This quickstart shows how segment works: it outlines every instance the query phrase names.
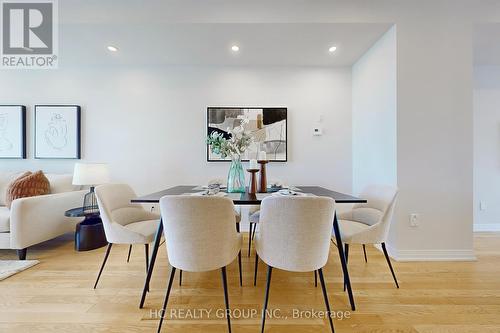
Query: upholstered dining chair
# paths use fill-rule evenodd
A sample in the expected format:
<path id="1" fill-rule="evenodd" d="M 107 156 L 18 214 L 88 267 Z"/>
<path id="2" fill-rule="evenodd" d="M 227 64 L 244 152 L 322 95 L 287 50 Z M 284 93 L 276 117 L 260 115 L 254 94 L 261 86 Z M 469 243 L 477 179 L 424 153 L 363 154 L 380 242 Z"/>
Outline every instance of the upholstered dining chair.
<path id="1" fill-rule="evenodd" d="M 249 231 L 248 238 L 249 236 L 248 245 L 248 256 L 250 256 L 252 242 L 255 236 L 256 229 L 260 219 L 260 206 L 250 206 L 249 209 L 248 217 L 249 225 Z"/>
<path id="2" fill-rule="evenodd" d="M 347 263 L 350 244 L 362 244 L 366 259 L 366 255 L 365 244 L 381 244 L 382 248 L 384 254 L 397 288 L 400 288 L 388 254 L 386 248 L 386 242 L 396 202 L 398 191 L 395 187 L 383 185 L 372 185 L 367 187 L 360 195 L 362 198 L 367 200 L 367 203 L 353 205 L 352 210 L 338 215 L 338 219 L 342 241 L 344 242 L 346 261 Z"/>
<path id="3" fill-rule="evenodd" d="M 113 244 L 145 244 L 146 266 L 146 273 L 148 269 L 149 255 L 149 243 L 152 242 L 158 226 L 159 220 L 159 215 L 145 210 L 142 206 L 131 204 L 131 199 L 135 198 L 136 194 L 130 186 L 125 184 L 108 184 L 98 186 L 95 190 L 101 218 L 103 223 L 106 238 L 109 243 L 105 255 L 103 262 L 94 285 L 94 289 L 96 288 Z"/>
<path id="4" fill-rule="evenodd" d="M 227 182 L 223 179 L 221 178 L 213 178 L 208 181 L 208 185 L 218 184 L 222 186 L 227 186 Z M 241 208 L 238 206 L 234 206 L 234 207 L 236 222 L 239 231 L 239 224 L 241 221 Z"/>
<path id="5" fill-rule="evenodd" d="M 196 196 L 183 195 L 179 196 L 166 196 L 160 199 L 160 208 L 169 261 L 172 267 L 161 314 L 165 313 L 176 269 L 192 272 L 201 272 L 221 269 L 222 279 L 226 309 L 229 314 L 229 301 L 227 287 L 226 267 L 238 256 L 241 284 L 241 236 L 236 230 L 234 208 L 233 202 L 229 198 L 213 196 Z M 228 329 L 231 333 L 230 315 L 227 315 Z M 159 321 L 158 332 L 160 332 L 163 320 L 163 315 Z"/>
<path id="6" fill-rule="evenodd" d="M 237 206 L 234 206 L 234 210 L 236 223 L 236 228 L 238 232 L 240 231 L 241 215 L 241 207 Z M 226 186 L 226 182 L 224 179 L 220 178 L 213 178 L 208 181 L 208 185 L 218 184 L 222 186 Z M 179 270 L 179 286 L 183 286 L 182 285 L 183 270 Z M 242 284 L 242 278 L 240 278 L 240 287 Z"/>
<path id="7" fill-rule="evenodd" d="M 275 268 L 295 272 L 308 272 L 317 271 L 319 275 L 331 330 L 334 333 L 333 321 L 331 317 L 327 291 L 322 269 L 327 263 L 330 245 L 330 237 L 334 212 L 334 200 L 330 198 L 309 196 L 291 197 L 270 196 L 262 199 L 260 214 L 260 226 L 255 238 L 256 255 L 254 283 L 256 278 L 259 258 L 268 265 L 266 289 L 263 310 L 261 332 L 264 332 L 264 328 L 269 295 L 272 271 Z"/>
<path id="8" fill-rule="evenodd" d="M 248 214 L 249 228 L 248 252 L 248 256 L 250 256 L 251 250 L 251 245 L 256 233 L 257 226 L 259 222 L 260 216 L 260 206 L 249 206 Z M 268 183 L 272 186 L 275 186 L 280 188 L 282 185 L 282 181 L 280 180 L 272 180 Z"/>

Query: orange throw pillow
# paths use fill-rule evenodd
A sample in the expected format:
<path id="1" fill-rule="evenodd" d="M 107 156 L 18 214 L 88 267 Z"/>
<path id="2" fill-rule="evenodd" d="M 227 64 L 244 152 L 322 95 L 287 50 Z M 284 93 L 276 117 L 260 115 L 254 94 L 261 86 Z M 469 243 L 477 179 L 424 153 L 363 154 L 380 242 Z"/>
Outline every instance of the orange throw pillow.
<path id="1" fill-rule="evenodd" d="M 28 172 L 25 173 L 12 182 L 9 186 L 7 190 L 6 199 L 6 206 L 10 208 L 12 203 L 15 199 L 35 196 L 49 194 L 50 192 L 50 184 L 48 180 L 41 170 L 34 173 Z"/>

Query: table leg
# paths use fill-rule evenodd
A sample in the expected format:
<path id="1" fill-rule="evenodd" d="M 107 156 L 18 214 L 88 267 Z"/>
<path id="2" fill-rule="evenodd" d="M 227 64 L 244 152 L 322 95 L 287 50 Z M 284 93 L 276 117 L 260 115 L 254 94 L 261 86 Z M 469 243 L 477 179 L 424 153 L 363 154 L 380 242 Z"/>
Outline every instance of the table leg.
<path id="1" fill-rule="evenodd" d="M 153 270 L 160 243 L 162 234 L 163 232 L 163 226 L 161 218 L 160 220 L 156 234 L 152 251 L 150 260 L 147 274 L 144 286 L 140 304 L 140 308 L 143 308 L 147 292 L 149 289 L 149 285 Z"/>
<path id="2" fill-rule="evenodd" d="M 346 260 L 344 252 L 344 249 L 340 233 L 336 212 L 334 216 L 333 226 L 338 250 L 344 277 L 345 284 L 346 284 L 352 311 L 356 310 L 355 309 L 355 304 L 350 281 Z"/>

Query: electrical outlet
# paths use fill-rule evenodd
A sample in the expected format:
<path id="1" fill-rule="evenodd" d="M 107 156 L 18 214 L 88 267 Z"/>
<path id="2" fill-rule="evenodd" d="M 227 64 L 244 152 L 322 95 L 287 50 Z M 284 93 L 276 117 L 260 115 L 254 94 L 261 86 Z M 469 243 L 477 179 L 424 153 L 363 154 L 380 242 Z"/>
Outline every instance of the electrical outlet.
<path id="1" fill-rule="evenodd" d="M 409 222 L 411 227 L 418 227 L 418 225 L 419 215 L 414 213 L 409 215 Z"/>
<path id="2" fill-rule="evenodd" d="M 480 209 L 481 211 L 485 211 L 487 209 L 487 205 L 485 201 L 480 201 Z"/>

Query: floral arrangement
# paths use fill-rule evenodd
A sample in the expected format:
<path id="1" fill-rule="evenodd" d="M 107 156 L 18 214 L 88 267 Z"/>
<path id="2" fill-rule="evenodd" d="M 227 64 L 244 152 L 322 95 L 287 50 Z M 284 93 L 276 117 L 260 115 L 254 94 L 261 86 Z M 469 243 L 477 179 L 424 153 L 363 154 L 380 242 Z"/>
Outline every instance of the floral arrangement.
<path id="1" fill-rule="evenodd" d="M 207 143 L 210 147 L 211 151 L 215 154 L 219 154 L 223 158 L 230 156 L 231 158 L 236 157 L 240 157 L 245 151 L 253 142 L 253 138 L 249 132 L 245 131 L 244 126 L 250 121 L 246 118 L 241 120 L 240 125 L 232 129 L 228 128 L 227 131 L 231 137 L 228 139 L 224 138 L 224 134 L 213 131 L 207 138 Z"/>

